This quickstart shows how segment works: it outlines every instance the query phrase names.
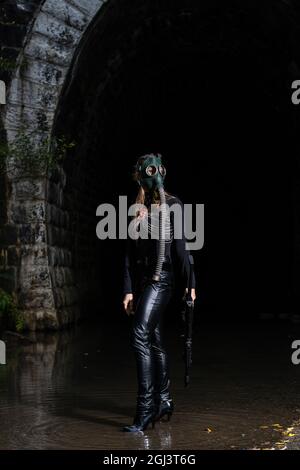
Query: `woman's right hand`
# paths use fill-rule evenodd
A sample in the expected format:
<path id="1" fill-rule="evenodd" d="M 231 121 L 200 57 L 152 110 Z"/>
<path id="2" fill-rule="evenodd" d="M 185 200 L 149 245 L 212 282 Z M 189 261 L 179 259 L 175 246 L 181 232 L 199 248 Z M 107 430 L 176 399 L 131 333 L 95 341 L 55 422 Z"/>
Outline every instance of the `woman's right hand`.
<path id="1" fill-rule="evenodd" d="M 133 314 L 133 295 L 132 293 L 128 293 L 126 294 L 125 294 L 123 302 L 124 309 L 127 314 L 128 315 Z"/>
<path id="2" fill-rule="evenodd" d="M 139 221 L 143 219 L 147 216 L 148 212 L 147 208 L 146 207 L 142 207 L 139 211 L 137 215 L 137 218 Z"/>

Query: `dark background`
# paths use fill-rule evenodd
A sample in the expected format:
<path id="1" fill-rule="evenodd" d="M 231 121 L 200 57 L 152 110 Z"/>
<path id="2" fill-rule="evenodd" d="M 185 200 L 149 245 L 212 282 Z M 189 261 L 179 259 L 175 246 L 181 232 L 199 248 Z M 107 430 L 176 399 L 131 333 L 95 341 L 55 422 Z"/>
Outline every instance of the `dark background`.
<path id="1" fill-rule="evenodd" d="M 297 309 L 293 288 L 293 262 L 294 224 L 293 179 L 295 171 L 296 135 L 294 130 L 289 71 L 291 59 L 291 19 L 279 2 L 217 2 L 209 5 L 192 1 L 181 10 L 177 1 L 163 9 L 153 4 L 153 10 L 146 17 L 142 8 L 122 13 L 111 7 L 104 21 L 95 24 L 80 51 L 61 101 L 57 116 L 55 132 L 66 131 L 78 143 L 70 154 L 65 167 L 68 177 L 66 192 L 74 218 L 73 242 L 79 286 L 89 279 L 89 287 L 80 288 L 83 309 L 90 313 L 105 305 L 104 311 L 118 312 L 120 307 L 124 241 L 95 241 L 96 207 L 103 202 L 116 202 L 119 195 L 127 194 L 133 200 L 137 189 L 130 176 L 132 166 L 139 156 L 147 152 L 161 152 L 167 168 L 166 189 L 175 194 L 185 203 L 203 203 L 205 207 L 205 240 L 203 249 L 195 253 L 198 298 L 197 307 L 204 318 L 215 320 L 249 320 L 258 318 L 261 313 L 290 313 Z"/>

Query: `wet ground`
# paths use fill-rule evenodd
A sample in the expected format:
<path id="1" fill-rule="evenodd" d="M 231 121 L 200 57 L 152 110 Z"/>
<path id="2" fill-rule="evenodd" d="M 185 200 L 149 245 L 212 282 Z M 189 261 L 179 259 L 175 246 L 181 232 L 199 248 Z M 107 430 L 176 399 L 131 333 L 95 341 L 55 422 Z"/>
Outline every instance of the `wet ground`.
<path id="1" fill-rule="evenodd" d="M 300 338 L 300 327 L 283 322 L 272 323 L 262 322 L 247 325 L 222 325 L 198 324 L 194 334 L 194 347 L 191 386 L 185 390 L 183 382 L 183 367 L 180 331 L 176 325 L 168 332 L 167 342 L 171 361 L 172 392 L 176 409 L 171 421 L 158 424 L 155 429 L 136 434 L 123 433 L 119 430 L 124 425 L 132 422 L 135 406 L 136 383 L 134 358 L 129 346 L 129 323 L 115 330 L 115 326 L 97 324 L 83 325 L 61 333 L 32 336 L 33 343 L 6 335 L 8 351 L 6 366 L 0 366 L 0 449 L 245 449 L 300 448 L 297 423 L 300 418 L 300 365 L 296 366 L 291 363 L 291 342 Z"/>

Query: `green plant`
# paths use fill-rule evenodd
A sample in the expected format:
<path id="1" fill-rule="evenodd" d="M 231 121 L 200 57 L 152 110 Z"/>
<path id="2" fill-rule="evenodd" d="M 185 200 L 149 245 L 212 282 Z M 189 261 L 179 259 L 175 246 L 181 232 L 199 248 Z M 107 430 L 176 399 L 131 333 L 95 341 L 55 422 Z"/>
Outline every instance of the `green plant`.
<path id="1" fill-rule="evenodd" d="M 14 61 L 0 56 L 0 70 L 7 72 L 14 70 L 16 67 L 16 65 Z"/>
<path id="2" fill-rule="evenodd" d="M 75 146 L 75 142 L 68 142 L 65 136 L 57 137 L 50 137 L 46 134 L 40 136 L 37 142 L 37 131 L 33 131 L 29 132 L 25 129 L 21 129 L 16 136 L 14 140 L 8 144 L 4 143 L 0 143 L 0 174 L 16 170 L 24 176 L 32 177 L 45 175 L 49 170 L 53 170 L 57 165 L 62 163 L 68 149 Z"/>
<path id="3" fill-rule="evenodd" d="M 21 312 L 18 307 L 17 303 L 14 297 L 0 288 L 0 320 L 6 327 L 11 328 L 19 332 L 23 330 L 25 325 L 23 316 Z"/>

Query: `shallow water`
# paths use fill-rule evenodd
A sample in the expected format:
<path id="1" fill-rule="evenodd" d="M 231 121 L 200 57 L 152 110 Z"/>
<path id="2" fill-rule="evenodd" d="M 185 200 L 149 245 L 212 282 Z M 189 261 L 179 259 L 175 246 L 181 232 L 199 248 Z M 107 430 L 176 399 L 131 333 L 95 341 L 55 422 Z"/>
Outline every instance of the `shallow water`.
<path id="1" fill-rule="evenodd" d="M 278 447 L 282 439 L 282 432 L 300 417 L 300 366 L 291 365 L 291 341 L 300 338 L 299 327 L 281 323 L 270 325 L 266 323 L 234 326 L 199 324 L 194 333 L 193 365 L 190 388 L 184 389 L 183 376 L 182 346 L 179 329 L 175 326 L 168 332 L 167 341 L 171 364 L 171 388 L 175 406 L 175 411 L 170 422 L 158 423 L 155 428 L 137 434 L 121 433 L 122 426 L 132 422 L 135 408 L 136 383 L 134 358 L 129 346 L 129 327 L 123 326 L 116 332 L 113 326 L 92 323 L 79 326 L 71 330 L 58 333 L 33 335 L 34 344 L 6 335 L 7 349 L 7 366 L 0 366 L 0 449 L 245 449 Z"/>

